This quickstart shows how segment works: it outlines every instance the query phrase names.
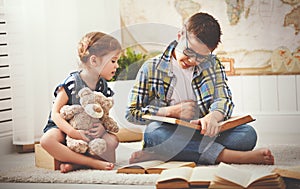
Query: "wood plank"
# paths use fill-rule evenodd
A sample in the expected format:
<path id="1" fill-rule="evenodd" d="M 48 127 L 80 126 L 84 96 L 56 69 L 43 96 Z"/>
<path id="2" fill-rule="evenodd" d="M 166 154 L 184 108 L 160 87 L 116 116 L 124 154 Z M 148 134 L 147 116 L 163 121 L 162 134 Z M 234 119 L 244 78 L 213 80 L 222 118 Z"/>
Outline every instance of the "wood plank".
<path id="1" fill-rule="evenodd" d="M 296 101 L 297 103 L 296 90 L 296 77 L 293 75 L 288 75 L 290 76 L 285 75 L 281 75 L 279 76 L 278 77 L 278 91 L 279 107 L 279 111 L 282 112 L 296 112 L 297 110 L 297 106 Z"/>
<path id="2" fill-rule="evenodd" d="M 243 76 L 242 79 L 242 91 L 244 108 L 244 112 L 259 112 L 261 111 L 260 104 L 261 104 L 260 99 L 260 88 L 259 77 L 257 76 Z"/>
<path id="3" fill-rule="evenodd" d="M 277 112 L 279 111 L 278 104 L 278 95 L 277 80 L 277 76 L 260 76 L 260 88 L 261 94 L 260 92 L 261 104 L 261 111 L 264 112 Z"/>
<path id="4" fill-rule="evenodd" d="M 235 105 L 233 114 L 238 113 L 244 112 L 244 108 L 242 88 L 242 76 L 229 76 L 228 79 L 228 83 L 229 87 L 231 90 L 232 94 L 233 102 Z"/>
<path id="5" fill-rule="evenodd" d="M 296 81 L 297 95 L 297 112 L 300 112 L 300 75 L 297 75 L 296 77 Z"/>

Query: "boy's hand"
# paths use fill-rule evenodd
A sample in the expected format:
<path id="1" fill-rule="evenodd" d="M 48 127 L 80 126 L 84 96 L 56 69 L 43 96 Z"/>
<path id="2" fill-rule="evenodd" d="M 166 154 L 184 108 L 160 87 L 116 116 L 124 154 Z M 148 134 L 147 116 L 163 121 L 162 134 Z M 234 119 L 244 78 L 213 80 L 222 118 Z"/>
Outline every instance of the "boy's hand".
<path id="1" fill-rule="evenodd" d="M 190 122 L 196 124 L 201 125 L 201 134 L 204 134 L 205 136 L 209 136 L 211 137 L 216 136 L 219 132 L 221 128 L 220 125 L 219 121 L 220 121 L 224 118 L 223 114 L 217 111 L 212 111 L 214 112 L 211 112 L 204 117 L 197 120 L 193 120 Z"/>
<path id="2" fill-rule="evenodd" d="M 166 114 L 162 116 L 165 116 L 182 119 L 189 120 L 193 118 L 195 114 L 196 110 L 196 102 L 191 100 L 187 100 L 189 101 L 185 101 L 178 103 L 178 104 L 167 107 L 160 109 L 160 111 L 165 113 Z"/>

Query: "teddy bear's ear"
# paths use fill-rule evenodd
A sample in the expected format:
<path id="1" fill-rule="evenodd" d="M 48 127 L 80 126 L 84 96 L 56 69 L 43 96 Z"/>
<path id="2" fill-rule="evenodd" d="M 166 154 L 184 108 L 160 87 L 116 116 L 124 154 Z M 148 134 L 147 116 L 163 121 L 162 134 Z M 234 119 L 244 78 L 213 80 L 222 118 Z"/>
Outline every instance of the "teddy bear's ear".
<path id="1" fill-rule="evenodd" d="M 90 91 L 92 90 L 87 87 L 85 87 L 81 89 L 78 93 L 79 97 L 84 97 L 82 96 L 88 95 L 94 92 Z"/>
<path id="2" fill-rule="evenodd" d="M 114 103 L 114 99 L 111 97 L 107 97 L 108 100 L 112 102 L 113 105 Z"/>

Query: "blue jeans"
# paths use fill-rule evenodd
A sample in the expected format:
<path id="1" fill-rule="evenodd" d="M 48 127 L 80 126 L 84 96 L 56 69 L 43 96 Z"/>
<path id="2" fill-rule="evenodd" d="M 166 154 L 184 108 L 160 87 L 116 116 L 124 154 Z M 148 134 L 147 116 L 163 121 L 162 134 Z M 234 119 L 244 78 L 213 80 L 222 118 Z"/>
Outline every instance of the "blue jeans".
<path id="1" fill-rule="evenodd" d="M 193 161 L 199 164 L 215 164 L 217 158 L 224 148 L 233 150 L 244 151 L 252 150 L 255 146 L 257 141 L 257 134 L 252 126 L 244 124 L 227 131 L 220 133 L 218 136 L 214 137 L 205 136 L 201 135 L 199 131 L 181 126 L 179 126 L 172 124 L 157 122 L 151 122 L 146 128 L 144 134 L 144 145 L 143 147 L 145 151 L 153 152 L 163 156 L 167 160 Z"/>

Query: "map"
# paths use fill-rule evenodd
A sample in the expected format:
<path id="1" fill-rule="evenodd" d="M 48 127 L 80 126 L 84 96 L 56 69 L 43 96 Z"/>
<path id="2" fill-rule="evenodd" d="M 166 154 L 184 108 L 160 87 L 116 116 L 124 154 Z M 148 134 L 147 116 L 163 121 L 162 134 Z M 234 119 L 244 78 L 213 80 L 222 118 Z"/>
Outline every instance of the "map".
<path id="1" fill-rule="evenodd" d="M 253 74 L 257 73 L 266 74 L 300 74 L 300 34 L 300 0 L 215 0 L 211 1 L 203 0 L 150 0 L 120 0 L 122 28 L 142 23 L 158 23 L 163 25 L 151 26 L 151 30 L 146 30 L 147 26 L 142 27 L 144 31 L 134 31 L 129 28 L 126 40 L 130 40 L 128 44 L 141 44 L 137 38 L 149 39 L 146 43 L 164 41 L 158 45 L 151 45 L 160 49 L 165 46 L 167 42 L 174 40 L 183 23 L 193 14 L 199 12 L 206 12 L 214 16 L 220 23 L 222 30 L 221 42 L 215 52 L 218 56 L 233 58 L 235 70 L 241 70 L 242 74 Z M 140 49 L 145 48 L 147 53 L 147 48 L 145 43 Z"/>
<path id="2" fill-rule="evenodd" d="M 293 25 L 295 30 L 295 34 L 297 35 L 299 33 L 300 29 L 300 0 L 294 0 L 296 1 L 288 0 L 282 0 L 283 2 L 288 4 L 294 7 L 292 10 L 292 11 L 285 15 L 284 23 L 284 27 L 285 26 Z"/>

